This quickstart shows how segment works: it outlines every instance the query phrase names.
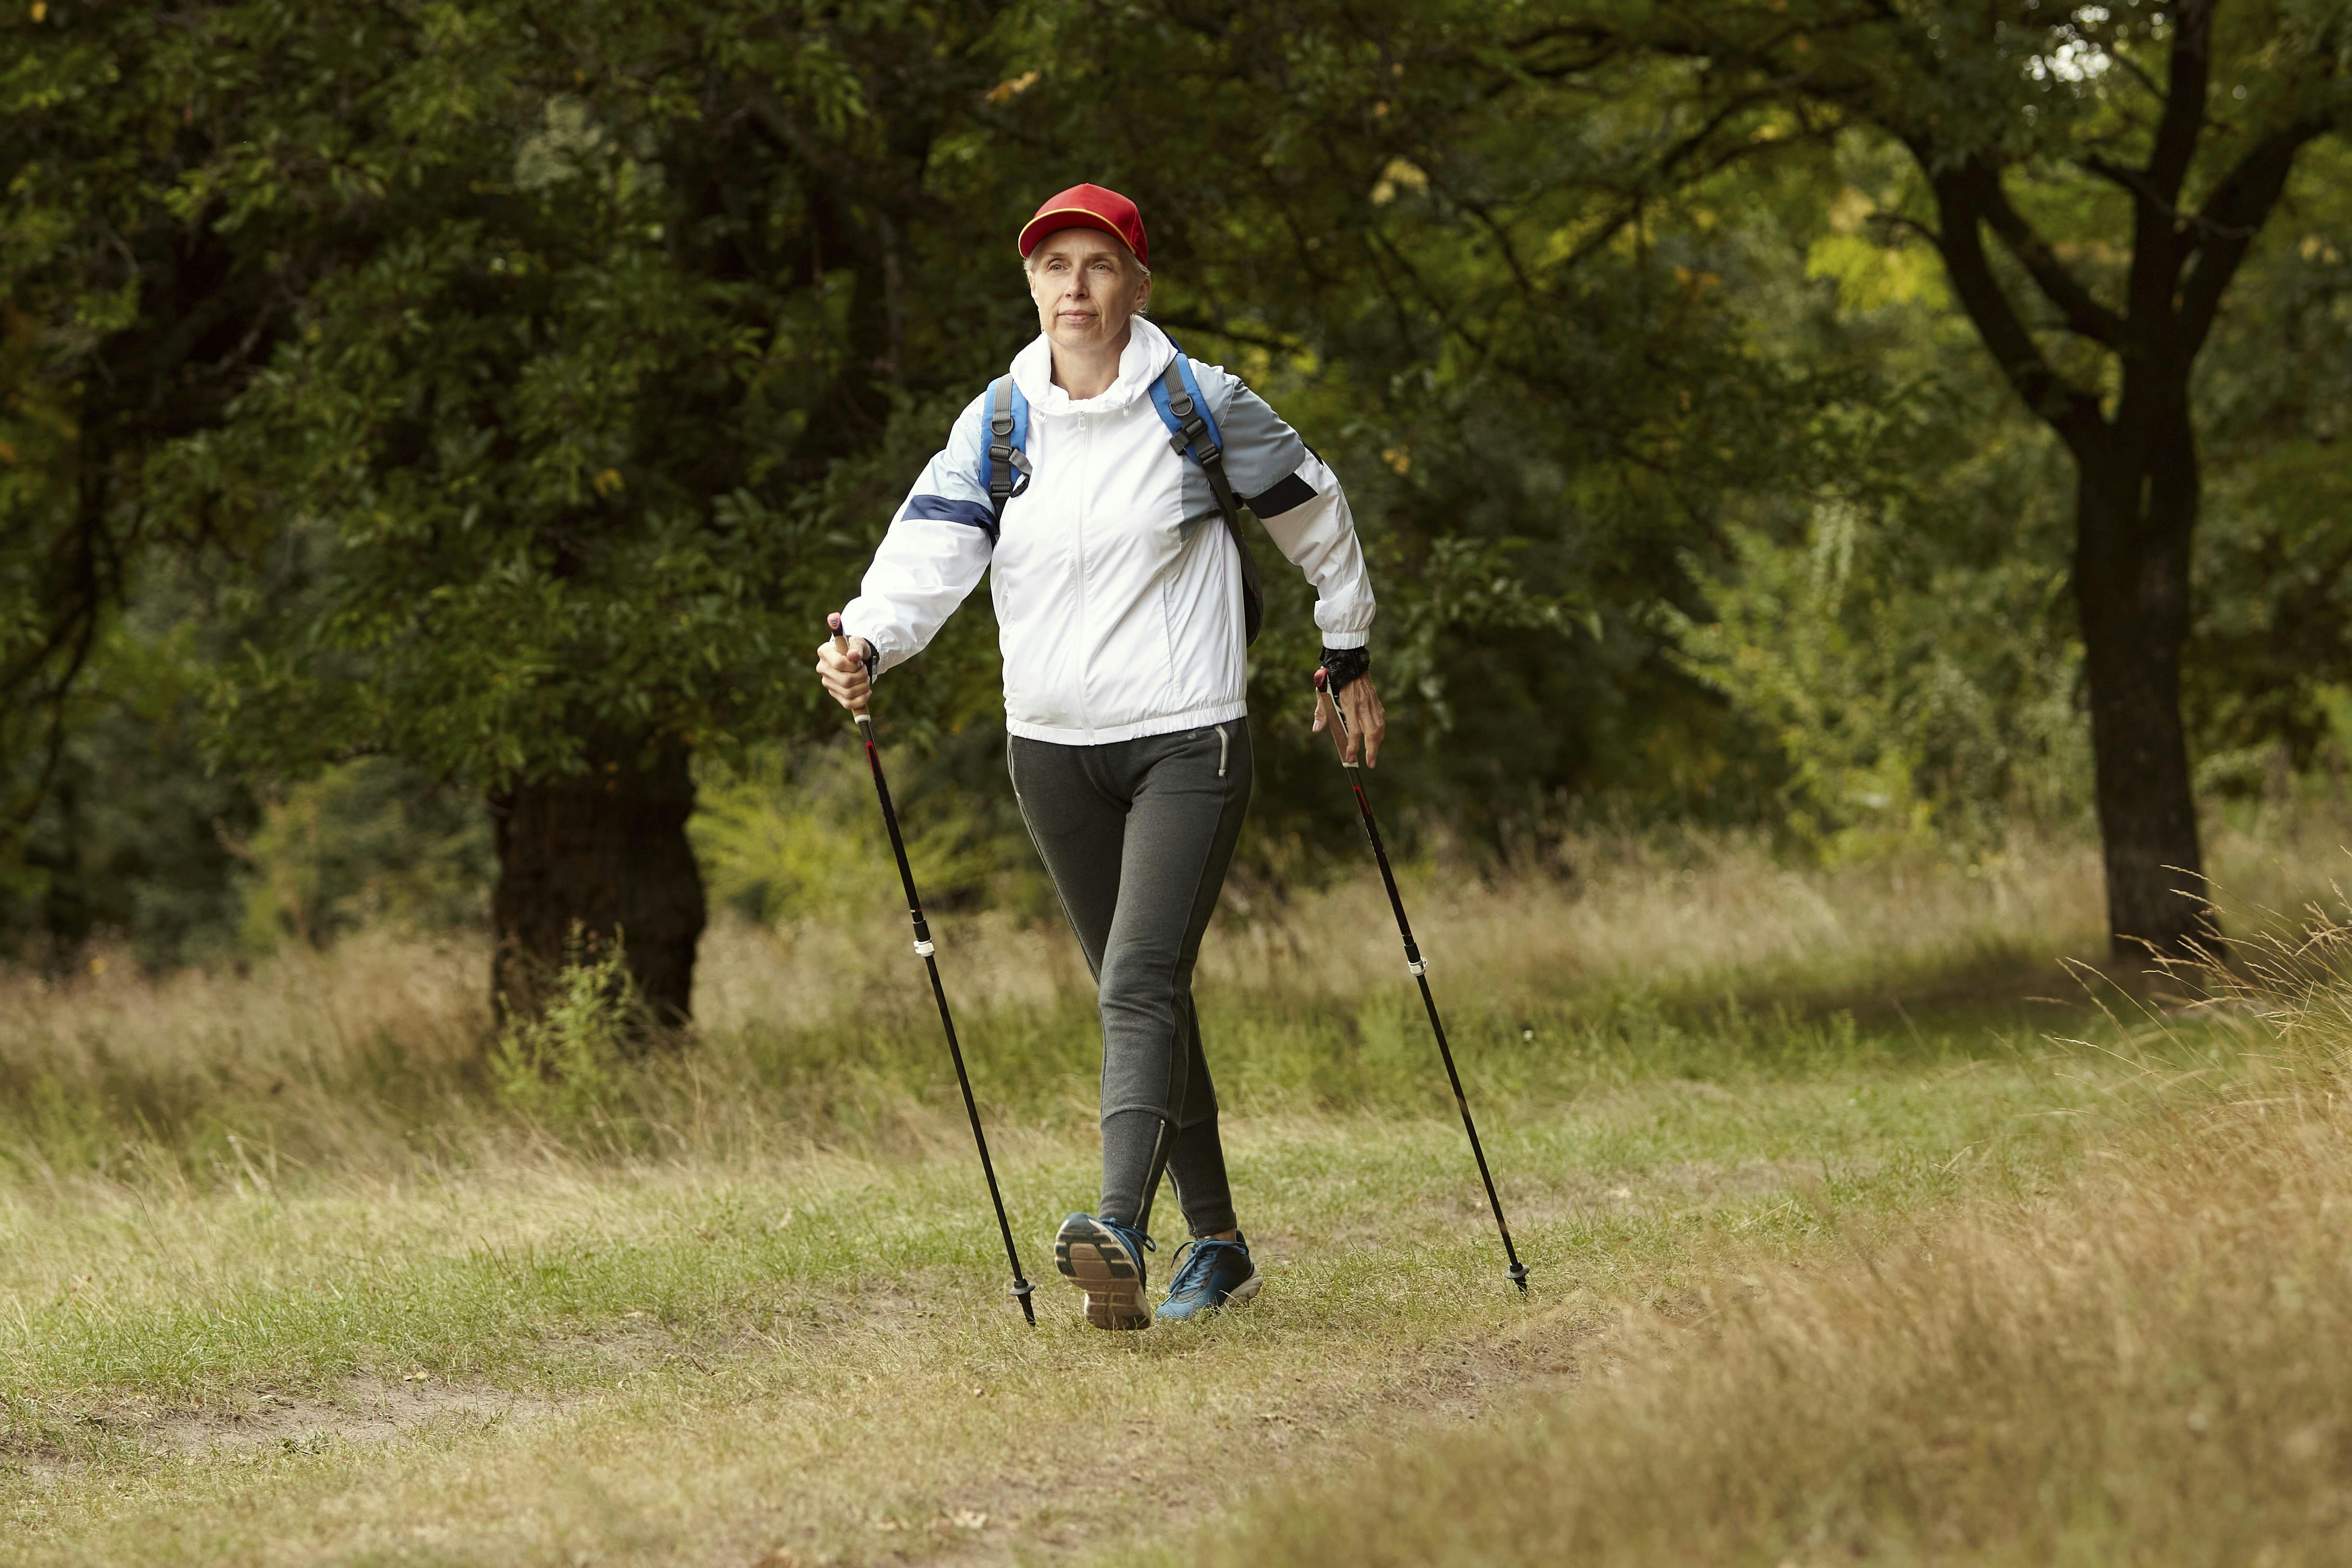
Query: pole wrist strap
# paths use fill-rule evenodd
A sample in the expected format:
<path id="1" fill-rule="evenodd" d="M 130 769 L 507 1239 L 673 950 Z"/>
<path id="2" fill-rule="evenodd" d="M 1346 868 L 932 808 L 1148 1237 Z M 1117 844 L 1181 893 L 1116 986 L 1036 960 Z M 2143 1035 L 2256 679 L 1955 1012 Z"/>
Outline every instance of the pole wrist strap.
<path id="1" fill-rule="evenodd" d="M 1369 673 L 1370 659 L 1368 647 L 1339 649 L 1326 647 L 1321 650 L 1320 660 L 1328 677 L 1327 689 L 1335 697 L 1351 681 Z"/>

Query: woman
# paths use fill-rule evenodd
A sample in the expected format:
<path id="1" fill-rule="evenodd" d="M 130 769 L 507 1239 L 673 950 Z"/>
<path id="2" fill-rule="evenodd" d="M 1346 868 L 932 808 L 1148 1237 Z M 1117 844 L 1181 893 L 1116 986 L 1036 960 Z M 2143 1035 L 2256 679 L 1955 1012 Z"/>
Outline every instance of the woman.
<path id="1" fill-rule="evenodd" d="M 1180 456 L 1155 402 L 1188 368 L 1219 439 L 1225 479 L 1319 593 L 1317 619 L 1348 721 L 1347 754 L 1375 763 L 1385 723 L 1363 652 L 1376 606 L 1345 498 L 1334 475 L 1262 401 L 1222 368 L 1189 362 L 1142 312 L 1151 294 L 1146 232 L 1133 202 L 1084 184 L 1045 202 L 1018 237 L 1042 334 L 1013 360 L 1009 384 L 974 399 L 900 510 L 843 619 L 848 652 L 820 646 L 816 673 L 845 708 L 863 705 L 872 679 L 918 653 L 990 568 L 1002 636 L 1011 777 L 1023 816 L 1097 983 L 1103 1037 L 1103 1185 L 1097 1212 L 1071 1215 L 1055 1237 L 1056 1267 L 1085 1292 L 1088 1321 L 1106 1329 L 1142 1329 L 1155 1317 L 1145 1295 L 1150 1203 L 1163 1171 L 1172 1177 L 1192 1241 L 1157 1317 L 1182 1321 L 1252 1298 L 1260 1282 L 1233 1207 L 1190 982 L 1202 936 L 1220 893 L 1251 791 L 1252 749 L 1244 697 L 1244 545 L 1227 523 L 1198 446 Z M 1025 401 L 1026 430 L 1014 436 L 1012 410 Z"/>

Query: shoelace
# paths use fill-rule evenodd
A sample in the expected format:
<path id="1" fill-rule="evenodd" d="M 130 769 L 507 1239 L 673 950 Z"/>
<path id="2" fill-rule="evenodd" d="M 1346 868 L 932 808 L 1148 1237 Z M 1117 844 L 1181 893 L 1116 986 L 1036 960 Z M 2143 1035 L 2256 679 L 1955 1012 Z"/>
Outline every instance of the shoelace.
<path id="1" fill-rule="evenodd" d="M 1116 1222 L 1105 1220 L 1104 1225 L 1129 1243 L 1139 1259 L 1143 1252 L 1157 1252 L 1156 1245 L 1151 1237 L 1136 1228 L 1120 1225 Z"/>
<path id="2" fill-rule="evenodd" d="M 1171 1260 L 1181 1259 L 1170 1286 L 1170 1296 L 1176 1296 L 1200 1282 L 1192 1277 L 1208 1275 L 1218 1248 L 1246 1251 L 1245 1244 L 1212 1238 L 1194 1238 L 1181 1245 Z"/>

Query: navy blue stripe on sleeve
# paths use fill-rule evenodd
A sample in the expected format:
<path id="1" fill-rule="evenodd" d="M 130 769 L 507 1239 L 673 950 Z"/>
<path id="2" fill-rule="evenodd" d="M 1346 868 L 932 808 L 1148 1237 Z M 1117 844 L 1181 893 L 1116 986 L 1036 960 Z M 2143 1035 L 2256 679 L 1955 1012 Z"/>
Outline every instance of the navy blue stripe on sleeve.
<path id="1" fill-rule="evenodd" d="M 909 499 L 902 514 L 905 520 L 928 520 L 958 522 L 979 528 L 986 533 L 992 546 L 999 539 L 999 522 L 992 507 L 987 503 L 929 494 L 918 494 Z"/>
<path id="2" fill-rule="evenodd" d="M 1245 500 L 1248 510 L 1262 521 L 1279 516 L 1314 499 L 1317 493 L 1313 487 L 1294 472 L 1265 491 Z"/>

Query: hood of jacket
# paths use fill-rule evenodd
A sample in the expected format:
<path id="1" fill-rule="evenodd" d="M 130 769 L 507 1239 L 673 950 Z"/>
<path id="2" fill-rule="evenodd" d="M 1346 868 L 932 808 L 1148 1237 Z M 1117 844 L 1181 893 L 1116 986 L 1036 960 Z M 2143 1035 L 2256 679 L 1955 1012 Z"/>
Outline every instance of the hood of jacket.
<path id="1" fill-rule="evenodd" d="M 1052 342 L 1042 333 L 1015 355 L 1010 373 L 1034 412 L 1054 416 L 1116 412 L 1146 396 L 1166 371 L 1176 352 L 1172 340 L 1150 319 L 1139 315 L 1130 320 L 1129 342 L 1122 352 L 1118 376 L 1108 390 L 1091 399 L 1074 399 L 1052 381 Z"/>

